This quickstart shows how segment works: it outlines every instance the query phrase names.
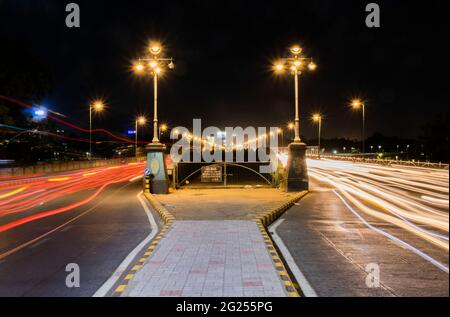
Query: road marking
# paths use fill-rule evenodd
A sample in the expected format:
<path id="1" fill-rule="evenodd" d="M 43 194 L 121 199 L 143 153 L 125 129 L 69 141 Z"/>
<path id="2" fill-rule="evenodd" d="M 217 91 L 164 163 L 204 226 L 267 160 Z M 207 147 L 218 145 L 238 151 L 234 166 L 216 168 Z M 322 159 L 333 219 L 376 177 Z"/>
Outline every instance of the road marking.
<path id="1" fill-rule="evenodd" d="M 68 225 L 70 226 L 67 226 L 64 228 L 59 231 L 61 232 L 65 232 L 73 228 L 75 226 L 71 225 Z"/>
<path id="2" fill-rule="evenodd" d="M 23 191 L 28 187 L 26 186 L 22 187 L 17 189 L 4 194 L 2 194 L 0 195 L 0 199 L 6 198 L 14 195 Z"/>
<path id="3" fill-rule="evenodd" d="M 360 214 L 355 211 L 339 193 L 335 189 L 333 191 L 337 196 L 352 213 L 359 219 L 370 229 L 376 232 L 401 245 L 435 266 L 441 270 L 448 274 L 450 269 L 430 256 L 404 241 L 368 223 Z"/>
<path id="4" fill-rule="evenodd" d="M 137 197 L 147 215 L 151 228 L 151 232 L 140 244 L 136 246 L 134 250 L 130 253 L 128 255 L 117 268 L 108 280 L 94 293 L 93 297 L 104 297 L 116 283 L 125 271 L 130 264 L 141 250 L 155 237 L 158 231 L 156 222 L 151 212 L 146 203 L 142 200 L 141 196 L 141 192 L 135 197 Z"/>
<path id="5" fill-rule="evenodd" d="M 276 230 L 278 227 L 285 219 L 279 219 L 269 227 L 269 231 L 274 241 L 278 247 L 287 264 L 298 283 L 300 288 L 305 296 L 306 297 L 319 297 L 315 291 L 305 276 L 301 271 L 297 265 L 291 254 L 281 238 L 277 233 Z"/>
<path id="6" fill-rule="evenodd" d="M 141 175 L 137 175 L 139 176 L 134 177 L 129 180 L 130 182 L 134 182 L 135 181 L 143 178 L 143 176 Z"/>
<path id="7" fill-rule="evenodd" d="M 52 238 L 47 238 L 43 239 L 36 243 L 28 247 L 31 248 L 29 249 L 35 248 L 45 243 L 51 239 Z"/>

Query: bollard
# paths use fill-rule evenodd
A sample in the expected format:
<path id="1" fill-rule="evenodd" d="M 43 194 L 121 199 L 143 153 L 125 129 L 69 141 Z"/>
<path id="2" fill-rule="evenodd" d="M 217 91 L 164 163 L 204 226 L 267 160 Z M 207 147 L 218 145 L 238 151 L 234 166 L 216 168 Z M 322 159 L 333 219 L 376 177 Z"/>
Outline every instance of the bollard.
<path id="1" fill-rule="evenodd" d="M 150 177 L 149 175 L 145 175 L 144 178 L 144 193 L 150 193 Z"/>

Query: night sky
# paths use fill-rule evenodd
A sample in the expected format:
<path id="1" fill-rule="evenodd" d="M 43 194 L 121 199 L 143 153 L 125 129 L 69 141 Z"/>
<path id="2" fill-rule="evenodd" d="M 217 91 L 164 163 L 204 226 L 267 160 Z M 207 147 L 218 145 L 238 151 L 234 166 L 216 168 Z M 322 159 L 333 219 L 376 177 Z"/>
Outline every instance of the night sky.
<path id="1" fill-rule="evenodd" d="M 306 73 L 300 80 L 300 106 L 303 119 L 302 134 L 313 138 L 316 130 L 308 117 L 317 110 L 324 114 L 323 136 L 328 137 L 344 137 L 359 138 L 361 113 L 352 112 L 346 104 L 353 97 L 363 97 L 367 103 L 367 135 L 377 132 L 404 137 L 418 137 L 420 126 L 448 109 L 448 58 L 449 50 L 448 1 L 375 1 L 381 6 L 381 29 L 368 29 L 365 24 L 367 1 L 315 0 L 205 1 L 74 1 L 81 7 L 81 28 L 65 27 L 65 5 L 71 1 L 16 0 L 0 1 L 0 32 L 2 36 L 26 46 L 36 55 L 51 65 L 55 72 L 53 92 L 45 101 L 52 109 L 68 115 L 71 121 L 86 127 L 89 99 L 103 96 L 108 104 L 108 111 L 95 121 L 96 125 L 121 133 L 131 126 L 136 114 L 152 115 L 152 83 L 129 72 L 132 59 L 142 56 L 149 40 L 154 39 L 164 42 L 166 55 L 174 57 L 177 68 L 163 77 L 159 87 L 159 121 L 190 127 L 194 118 L 201 118 L 204 125 L 231 126 L 285 126 L 294 116 L 294 86 L 292 77 L 276 78 L 270 68 L 273 59 L 287 54 L 290 44 L 299 43 L 307 55 L 313 57 L 319 67 L 315 73 Z"/>

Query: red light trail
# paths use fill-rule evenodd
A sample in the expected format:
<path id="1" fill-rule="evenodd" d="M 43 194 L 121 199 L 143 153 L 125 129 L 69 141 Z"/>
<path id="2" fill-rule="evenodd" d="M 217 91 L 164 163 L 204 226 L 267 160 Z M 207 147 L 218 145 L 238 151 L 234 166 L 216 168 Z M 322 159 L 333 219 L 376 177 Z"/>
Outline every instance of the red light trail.
<path id="1" fill-rule="evenodd" d="M 136 141 L 121 137 L 116 135 L 109 131 L 105 129 L 100 128 L 91 130 L 83 128 L 71 123 L 64 120 L 58 118 L 50 114 L 47 114 L 47 117 L 61 124 L 82 132 L 89 133 L 95 133 L 99 132 L 104 133 L 116 139 L 127 143 L 134 144 Z M 21 106 L 27 108 L 32 108 L 32 105 L 10 97 L 0 95 L 0 99 L 2 99 Z M 77 139 L 73 138 L 65 137 L 45 131 L 45 133 L 71 140 L 77 141 L 88 142 L 89 144 L 89 140 Z M 139 144 L 146 144 L 150 142 L 144 141 L 138 141 Z M 44 132 L 43 130 L 39 132 Z"/>
<path id="2" fill-rule="evenodd" d="M 0 219 L 4 217 L 11 216 L 15 219 L 0 226 L 0 233 L 4 232 L 30 222 L 47 217 L 66 212 L 78 207 L 85 205 L 95 199 L 108 185 L 128 181 L 141 175 L 145 162 L 109 167 L 95 168 L 68 173 L 62 175 L 41 177 L 31 183 L 20 185 L 3 183 L 0 192 Z M 69 201 L 72 194 L 80 193 L 81 191 L 87 195 L 83 199 L 72 202 L 62 202 L 62 207 L 41 211 L 40 210 L 31 215 L 28 214 L 21 217 L 25 212 L 35 208 L 62 198 Z M 86 192 L 89 190 L 94 190 L 94 192 Z"/>

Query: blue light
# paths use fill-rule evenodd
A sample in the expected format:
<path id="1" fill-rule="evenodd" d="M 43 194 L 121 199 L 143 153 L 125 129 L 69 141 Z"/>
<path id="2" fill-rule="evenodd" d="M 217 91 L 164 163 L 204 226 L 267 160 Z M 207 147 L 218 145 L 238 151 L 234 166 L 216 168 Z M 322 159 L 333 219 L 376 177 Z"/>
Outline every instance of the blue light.
<path id="1" fill-rule="evenodd" d="M 127 134 L 128 132 L 128 135 L 132 135 L 136 134 L 136 131 L 134 130 L 128 130 Z"/>
<path id="2" fill-rule="evenodd" d="M 47 108 L 46 108 L 42 106 L 38 106 L 38 107 L 33 108 L 33 120 L 38 121 L 42 120 L 47 118 L 47 114 L 48 112 Z"/>

